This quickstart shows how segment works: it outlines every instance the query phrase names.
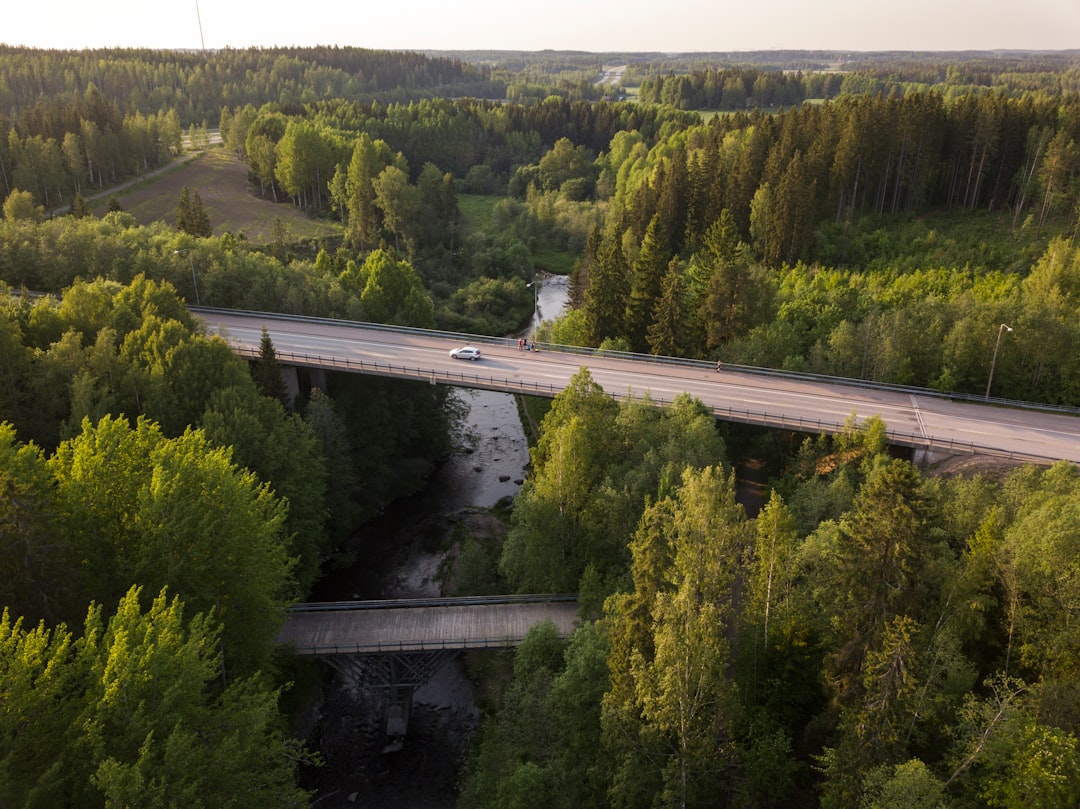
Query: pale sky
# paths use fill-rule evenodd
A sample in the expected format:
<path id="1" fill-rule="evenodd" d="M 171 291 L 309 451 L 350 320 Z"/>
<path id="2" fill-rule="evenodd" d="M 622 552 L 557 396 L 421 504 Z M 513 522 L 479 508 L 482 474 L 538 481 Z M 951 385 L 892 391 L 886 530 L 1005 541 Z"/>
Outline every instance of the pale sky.
<path id="1" fill-rule="evenodd" d="M 204 40 L 206 48 L 334 45 L 395 50 L 541 50 L 701 52 L 789 49 L 866 51 L 889 50 L 1063 50 L 1080 48 L 1080 0 L 736 0 L 624 0 L 604 4 L 579 0 L 527 1 L 504 0 L 178 0 L 168 3 L 128 0 L 5 0 L 0 22 L 0 43 L 46 48 L 74 49 L 101 47 L 199 48 Z"/>

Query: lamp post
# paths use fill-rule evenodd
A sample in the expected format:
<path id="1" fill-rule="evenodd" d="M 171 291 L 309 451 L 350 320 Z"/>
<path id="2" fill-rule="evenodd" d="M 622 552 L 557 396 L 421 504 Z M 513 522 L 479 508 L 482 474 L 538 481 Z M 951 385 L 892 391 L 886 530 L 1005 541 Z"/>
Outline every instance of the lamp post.
<path id="1" fill-rule="evenodd" d="M 990 368 L 989 376 L 984 399 L 989 398 L 998 351 L 1003 331 L 1013 332 L 1013 328 L 1003 323 L 1000 324 L 996 340 Z"/>
<path id="2" fill-rule="evenodd" d="M 190 249 L 178 249 L 173 251 L 176 255 L 187 253 L 189 258 L 189 263 L 191 270 L 196 300 L 196 305 L 201 305 L 197 282 L 196 274 L 194 269 L 192 256 L 190 254 Z"/>
<path id="3" fill-rule="evenodd" d="M 533 319 L 536 320 L 538 316 L 538 294 L 541 281 L 540 277 L 534 277 L 534 280 L 526 285 L 528 287 L 533 289 L 534 293 L 534 312 Z"/>

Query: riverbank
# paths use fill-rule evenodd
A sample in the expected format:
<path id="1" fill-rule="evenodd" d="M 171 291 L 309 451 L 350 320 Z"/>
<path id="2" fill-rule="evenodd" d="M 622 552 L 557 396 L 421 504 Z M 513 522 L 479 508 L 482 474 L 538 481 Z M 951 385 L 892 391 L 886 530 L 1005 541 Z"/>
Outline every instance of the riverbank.
<path id="1" fill-rule="evenodd" d="M 462 390 L 457 393 L 468 407 L 458 452 L 446 461 L 423 492 L 395 503 L 354 538 L 351 550 L 356 562 L 347 570 L 334 571 L 319 584 L 312 599 L 321 601 L 439 596 L 449 558 L 455 553 L 455 541 L 466 535 L 491 539 L 491 532 L 505 531 L 505 526 L 490 510 L 503 500 L 515 496 L 523 481 L 529 460 L 528 445 L 514 396 L 495 392 Z M 461 657 L 444 664 L 432 679 L 414 693 L 407 738 L 400 752 L 382 754 L 386 739 L 386 694 L 378 689 L 364 688 L 326 666 L 322 678 L 322 696 L 307 742 L 323 759 L 323 766 L 303 770 L 302 786 L 314 792 L 313 805 L 326 809 L 366 806 L 384 809 L 454 809 L 459 771 L 481 716 Z"/>

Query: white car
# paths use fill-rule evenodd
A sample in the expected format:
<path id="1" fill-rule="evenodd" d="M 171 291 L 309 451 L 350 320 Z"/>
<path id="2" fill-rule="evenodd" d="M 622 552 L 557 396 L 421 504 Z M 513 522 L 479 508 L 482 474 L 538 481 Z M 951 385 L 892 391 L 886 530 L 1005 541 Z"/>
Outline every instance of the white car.
<path id="1" fill-rule="evenodd" d="M 481 359 L 481 352 L 478 348 L 470 346 L 464 346 L 450 350 L 449 356 L 455 359 L 462 359 L 475 361 Z"/>

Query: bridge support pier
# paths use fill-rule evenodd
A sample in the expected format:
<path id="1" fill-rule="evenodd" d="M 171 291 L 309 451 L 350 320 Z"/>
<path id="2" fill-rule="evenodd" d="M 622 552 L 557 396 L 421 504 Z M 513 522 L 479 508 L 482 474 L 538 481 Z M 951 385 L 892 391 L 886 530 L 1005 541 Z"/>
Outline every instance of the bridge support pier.
<path id="1" fill-rule="evenodd" d="M 387 716 L 386 731 L 389 742 L 383 749 L 384 753 L 400 751 L 407 732 L 414 691 L 427 683 L 442 666 L 457 655 L 458 650 L 442 650 L 406 652 L 392 652 L 334 655 L 323 657 L 327 663 L 346 678 L 352 678 L 358 687 L 385 689 L 387 704 Z"/>

